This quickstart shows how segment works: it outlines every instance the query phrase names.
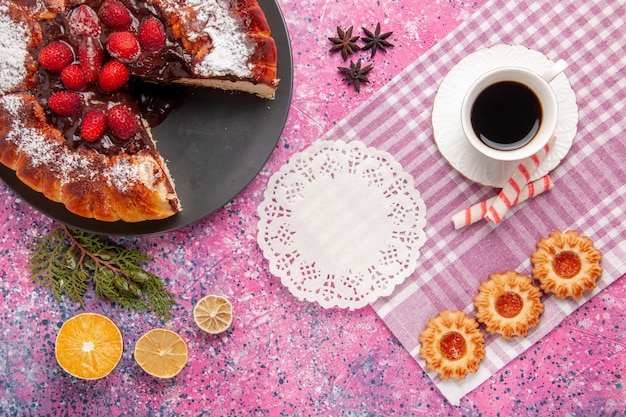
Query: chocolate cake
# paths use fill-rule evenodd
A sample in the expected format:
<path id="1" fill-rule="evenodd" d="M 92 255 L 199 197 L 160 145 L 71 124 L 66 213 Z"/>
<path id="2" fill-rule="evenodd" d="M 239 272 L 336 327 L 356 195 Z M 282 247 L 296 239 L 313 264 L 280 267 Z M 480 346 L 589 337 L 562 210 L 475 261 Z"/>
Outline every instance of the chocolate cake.
<path id="1" fill-rule="evenodd" d="M 182 209 L 165 162 L 159 153 L 151 136 L 150 125 L 140 103 L 144 86 L 179 84 L 246 92 L 271 100 L 279 81 L 276 75 L 276 47 L 263 12 L 255 0 L 57 0 L 8 2 L 0 0 L 0 162 L 14 170 L 21 181 L 51 200 L 63 203 L 69 211 L 81 216 L 100 220 L 133 222 L 166 218 Z"/>

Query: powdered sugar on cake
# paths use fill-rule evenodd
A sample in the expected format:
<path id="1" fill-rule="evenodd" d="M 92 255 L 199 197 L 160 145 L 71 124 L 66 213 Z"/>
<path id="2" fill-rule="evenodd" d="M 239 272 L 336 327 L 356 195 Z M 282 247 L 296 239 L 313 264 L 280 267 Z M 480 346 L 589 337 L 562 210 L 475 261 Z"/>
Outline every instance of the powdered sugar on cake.
<path id="1" fill-rule="evenodd" d="M 55 156 L 60 150 L 59 143 L 46 140 L 45 136 L 37 128 L 28 127 L 24 125 L 20 116 L 24 102 L 20 96 L 10 95 L 1 97 L 0 104 L 11 115 L 12 124 L 7 134 L 6 141 L 16 145 L 18 151 L 26 153 L 31 159 L 35 166 L 39 166 L 43 164 L 51 164 L 55 162 Z"/>
<path id="2" fill-rule="evenodd" d="M 23 24 L 15 22 L 11 17 L 9 8 L 5 3 L 0 6 L 0 32 L 2 35 L 0 38 L 0 91 L 3 93 L 14 91 L 24 80 L 27 74 L 25 63 L 28 55 L 28 47 L 30 36 L 29 32 Z"/>
<path id="3" fill-rule="evenodd" d="M 210 36 L 212 48 L 206 56 L 194 66 L 194 71 L 197 75 L 209 77 L 234 75 L 240 77 L 247 77 L 252 74 L 248 64 L 254 51 L 254 43 L 243 33 L 241 20 L 230 14 L 229 0 L 186 0 L 184 10 L 177 1 L 169 0 L 163 0 L 161 5 L 166 13 L 176 13 L 181 15 L 181 22 L 189 24 L 190 31 L 187 35 L 190 41 L 201 36 Z"/>
<path id="4" fill-rule="evenodd" d="M 138 169 L 136 165 L 126 159 L 118 159 L 105 173 L 105 178 L 116 188 L 122 192 L 126 190 L 129 184 L 139 181 Z"/>
<path id="5" fill-rule="evenodd" d="M 128 189 L 132 183 L 142 183 L 151 189 L 151 181 L 144 182 L 139 174 L 139 168 L 128 159 L 119 159 L 111 166 L 103 169 L 103 156 L 96 153 L 82 154 L 71 151 L 59 142 L 49 140 L 41 130 L 24 125 L 19 116 L 24 104 L 24 99 L 16 95 L 7 95 L 0 98 L 0 104 L 10 115 L 13 122 L 5 140 L 16 145 L 18 152 L 22 152 L 30 158 L 34 167 L 45 165 L 58 176 L 62 186 L 77 178 L 84 177 L 102 181 L 122 192 Z"/>

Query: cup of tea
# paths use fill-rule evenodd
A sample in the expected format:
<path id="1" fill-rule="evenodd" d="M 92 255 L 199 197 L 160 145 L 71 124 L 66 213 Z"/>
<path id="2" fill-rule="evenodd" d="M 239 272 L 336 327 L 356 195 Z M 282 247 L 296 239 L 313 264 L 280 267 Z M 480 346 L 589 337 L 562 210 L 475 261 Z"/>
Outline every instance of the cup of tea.
<path id="1" fill-rule="evenodd" d="M 507 161 L 520 160 L 535 154 L 545 146 L 555 133 L 558 117 L 558 101 L 550 82 L 568 66 L 564 60 L 558 60 L 548 70 L 541 74 L 529 69 L 515 66 L 501 67 L 490 71 L 481 76 L 471 85 L 463 99 L 461 110 L 461 122 L 463 131 L 467 139 L 474 148 L 484 155 L 495 160 Z"/>

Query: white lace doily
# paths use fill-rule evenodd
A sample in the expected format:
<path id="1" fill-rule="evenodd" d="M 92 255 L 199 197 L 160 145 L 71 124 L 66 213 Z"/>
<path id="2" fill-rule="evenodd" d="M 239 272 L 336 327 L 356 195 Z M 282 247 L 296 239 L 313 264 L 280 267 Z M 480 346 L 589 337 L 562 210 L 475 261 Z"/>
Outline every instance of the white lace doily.
<path id="1" fill-rule="evenodd" d="M 323 307 L 360 308 L 382 296 L 388 295 L 414 271 L 421 247 L 425 241 L 426 207 L 414 185 L 413 179 L 388 153 L 366 147 L 362 142 L 319 141 L 303 152 L 294 155 L 290 161 L 271 177 L 264 198 L 258 209 L 260 219 L 257 240 L 269 263 L 270 269 L 297 298 L 320 303 Z"/>

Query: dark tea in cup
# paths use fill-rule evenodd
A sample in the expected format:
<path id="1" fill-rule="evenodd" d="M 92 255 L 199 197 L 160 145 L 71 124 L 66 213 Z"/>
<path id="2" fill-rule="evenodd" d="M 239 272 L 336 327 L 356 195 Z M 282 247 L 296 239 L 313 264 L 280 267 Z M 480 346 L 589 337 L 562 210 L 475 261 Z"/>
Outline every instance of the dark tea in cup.
<path id="1" fill-rule="evenodd" d="M 531 141 L 540 128 L 542 117 L 542 107 L 538 97 L 527 85 L 514 81 L 501 81 L 486 87 L 475 100 L 471 110 L 471 124 L 475 134 L 483 143 L 492 148 L 502 150 L 510 150 L 522 147 Z"/>
<path id="2" fill-rule="evenodd" d="M 465 138 L 475 150 L 494 160 L 507 161 L 520 160 L 534 155 L 542 149 L 555 134 L 558 120 L 558 101 L 550 82 L 566 68 L 567 64 L 562 59 L 549 66 L 546 71 L 539 73 L 527 68 L 516 66 L 499 67 L 486 72 L 472 83 L 463 98 L 460 115 L 462 128 Z"/>

